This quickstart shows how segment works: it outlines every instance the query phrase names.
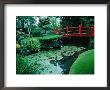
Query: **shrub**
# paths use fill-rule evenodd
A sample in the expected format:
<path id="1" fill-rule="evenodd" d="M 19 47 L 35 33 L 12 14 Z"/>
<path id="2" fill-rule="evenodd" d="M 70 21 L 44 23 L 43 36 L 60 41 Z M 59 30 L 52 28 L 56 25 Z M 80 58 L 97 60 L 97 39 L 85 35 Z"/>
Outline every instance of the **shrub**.
<path id="1" fill-rule="evenodd" d="M 89 50 L 85 52 L 80 55 L 79 56 L 76 60 L 72 65 L 70 69 L 70 72 L 68 73 L 73 74 L 94 74 L 94 50 Z"/>
<path id="2" fill-rule="evenodd" d="M 16 58 L 16 74 L 23 74 L 28 73 L 27 70 L 28 72 L 28 67 L 23 59 L 20 55 L 17 55 Z"/>
<path id="3" fill-rule="evenodd" d="M 38 69 L 35 69 L 38 68 L 39 66 L 38 64 L 35 65 L 30 62 L 31 64 L 28 63 L 28 59 L 25 58 L 19 55 L 16 56 L 16 74 L 35 74 L 35 73 L 38 74 L 39 73 L 39 70 Z M 37 67 L 35 68 L 35 67 Z"/>
<path id="4" fill-rule="evenodd" d="M 22 53 L 27 53 L 25 54 L 29 53 L 36 52 L 40 50 L 40 46 L 41 44 L 39 40 L 40 39 L 34 38 L 25 38 L 27 39 L 23 39 L 21 42 L 21 49 Z"/>

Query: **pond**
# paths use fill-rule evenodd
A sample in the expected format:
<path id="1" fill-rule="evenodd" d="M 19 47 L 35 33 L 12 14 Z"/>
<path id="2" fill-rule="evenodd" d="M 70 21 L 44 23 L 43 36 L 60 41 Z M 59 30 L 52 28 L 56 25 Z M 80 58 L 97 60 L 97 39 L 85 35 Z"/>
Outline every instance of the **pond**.
<path id="1" fill-rule="evenodd" d="M 23 60 L 26 65 L 24 66 L 27 67 L 24 71 L 26 71 L 21 73 L 28 74 L 68 74 L 71 66 L 74 62 L 78 56 L 81 52 L 82 51 L 86 49 L 82 47 L 70 46 L 65 46 L 61 48 L 61 50 L 52 49 L 47 51 L 40 51 L 37 53 L 30 55 L 22 57 L 22 62 Z M 18 71 L 19 69 L 23 71 L 22 69 L 24 69 L 23 67 L 24 63 L 21 67 L 18 67 Z M 17 72 L 17 74 L 20 74 L 20 72 Z M 19 61 L 21 61 L 20 59 Z"/>

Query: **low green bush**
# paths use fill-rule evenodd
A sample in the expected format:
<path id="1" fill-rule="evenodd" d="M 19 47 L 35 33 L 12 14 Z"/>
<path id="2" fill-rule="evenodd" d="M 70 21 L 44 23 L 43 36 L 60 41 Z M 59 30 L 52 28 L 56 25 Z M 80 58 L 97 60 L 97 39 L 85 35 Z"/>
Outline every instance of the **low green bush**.
<path id="1" fill-rule="evenodd" d="M 41 67 L 38 65 L 40 64 L 37 64 L 33 65 L 35 64 L 30 62 L 31 64 L 28 63 L 28 59 L 25 58 L 19 55 L 17 55 L 16 58 L 16 74 L 38 74 L 39 72 L 39 70 L 35 68 Z"/>
<path id="2" fill-rule="evenodd" d="M 36 52 L 40 50 L 41 44 L 39 40 L 40 39 L 34 38 L 26 38 L 22 40 L 21 43 L 21 49 L 22 53 L 27 53 Z"/>
<path id="3" fill-rule="evenodd" d="M 94 49 L 90 50 L 89 50 L 79 55 L 79 56 L 76 60 L 72 65 L 70 69 L 70 72 L 68 73 L 73 74 L 94 74 Z"/>

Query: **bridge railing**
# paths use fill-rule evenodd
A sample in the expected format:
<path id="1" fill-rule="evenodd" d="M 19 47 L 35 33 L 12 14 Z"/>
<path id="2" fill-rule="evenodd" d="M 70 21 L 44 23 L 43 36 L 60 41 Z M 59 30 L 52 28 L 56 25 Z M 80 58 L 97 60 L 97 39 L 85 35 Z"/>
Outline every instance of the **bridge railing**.
<path id="1" fill-rule="evenodd" d="M 67 25 L 65 29 L 64 27 L 65 33 L 66 35 L 77 36 L 94 36 L 94 26 L 83 26 L 79 25 L 78 27 L 68 27 Z"/>

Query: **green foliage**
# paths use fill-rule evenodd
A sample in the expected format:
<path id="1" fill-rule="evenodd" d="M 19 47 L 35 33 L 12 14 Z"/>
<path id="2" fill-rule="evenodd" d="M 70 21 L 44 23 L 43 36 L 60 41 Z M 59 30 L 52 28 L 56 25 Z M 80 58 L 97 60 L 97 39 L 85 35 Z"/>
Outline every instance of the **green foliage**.
<path id="1" fill-rule="evenodd" d="M 90 36 L 89 46 L 88 44 L 88 49 L 93 49 L 94 47 L 94 38 L 91 38 Z"/>
<path id="2" fill-rule="evenodd" d="M 94 16 L 81 16 L 80 19 L 82 27 L 83 26 L 94 26 Z"/>
<path id="3" fill-rule="evenodd" d="M 60 17 L 52 16 L 44 16 L 42 17 L 43 16 L 39 17 L 39 21 L 38 26 L 41 28 L 43 29 L 41 30 L 45 30 L 45 33 L 52 33 L 52 31 L 56 29 L 60 29 Z"/>
<path id="4" fill-rule="evenodd" d="M 52 30 L 56 29 L 60 29 L 60 27 L 61 17 L 59 16 L 60 17 L 54 16 L 50 16 L 49 19 L 50 19 L 50 23 L 51 29 L 54 29 Z"/>
<path id="5" fill-rule="evenodd" d="M 34 16 L 16 16 L 16 30 L 22 32 L 27 33 L 25 34 L 29 34 L 29 37 L 32 29 L 33 28 L 37 27 L 36 26 L 36 20 Z M 18 34 L 19 34 L 19 33 L 18 32 Z M 19 38 L 19 37 L 18 36 L 18 38 Z"/>
<path id="6" fill-rule="evenodd" d="M 59 39 L 63 36 L 59 35 L 56 35 L 52 34 L 51 35 L 47 35 L 40 38 L 42 48 L 48 49 L 47 48 L 49 49 L 50 48 L 55 48 L 60 49 L 61 43 Z"/>
<path id="7" fill-rule="evenodd" d="M 31 32 L 31 36 L 36 37 L 38 37 L 42 36 L 41 29 L 42 28 L 36 27 L 38 28 L 33 28 Z"/>
<path id="8" fill-rule="evenodd" d="M 71 16 L 62 16 L 61 19 L 61 24 L 62 28 L 65 28 L 67 26 L 71 27 L 74 26 L 78 26 L 80 23 L 80 17 L 78 16 L 73 16 L 75 17 Z"/>
<path id="9" fill-rule="evenodd" d="M 51 31 L 52 29 L 51 25 L 49 24 L 42 26 L 43 29 L 47 31 Z"/>
<path id="10" fill-rule="evenodd" d="M 16 73 L 19 74 L 24 74 L 28 73 L 28 69 L 29 69 L 28 65 L 26 64 L 24 59 L 19 55 L 17 55 L 16 58 Z"/>
<path id="11" fill-rule="evenodd" d="M 40 40 L 50 40 L 57 39 L 62 37 L 62 35 L 58 35 L 50 34 L 52 35 L 47 35 L 40 38 Z"/>
<path id="12" fill-rule="evenodd" d="M 35 20 L 34 16 L 16 16 L 16 28 L 26 28 L 31 27 L 31 29 L 34 25 L 36 21 Z"/>
<path id="13" fill-rule="evenodd" d="M 50 19 L 46 16 L 42 17 L 42 15 L 39 19 L 39 27 L 41 27 L 50 23 L 49 20 Z"/>
<path id="14" fill-rule="evenodd" d="M 21 51 L 22 49 L 23 53 L 30 52 L 35 52 L 40 50 L 40 46 L 41 44 L 39 40 L 40 39 L 34 38 L 26 38 L 22 40 L 21 43 Z"/>
<path id="15" fill-rule="evenodd" d="M 94 25 L 94 17 L 80 16 L 74 16 L 76 17 L 70 16 L 17 16 L 16 19 L 16 54 L 17 52 L 16 61 L 16 73 L 19 74 L 62 74 L 62 69 L 58 63 L 56 63 L 56 61 L 63 59 L 65 56 L 65 58 L 73 55 L 75 51 L 80 51 L 80 49 L 76 46 L 67 46 L 61 47 L 61 42 L 60 41 L 62 37 L 62 35 L 54 35 L 53 33 L 54 31 L 58 31 L 61 32 L 61 28 L 63 32 L 66 25 L 71 26 L 77 26 L 80 24 L 84 26 L 87 26 Z M 75 68 L 79 67 L 78 68 L 77 70 L 81 73 L 94 73 L 92 72 L 84 72 L 80 70 L 80 68 L 85 70 L 84 71 L 90 70 L 88 69 L 91 67 L 92 67 L 89 63 L 89 62 L 83 62 L 83 61 L 84 60 L 91 60 L 92 64 L 93 63 L 91 58 L 93 58 L 93 53 L 88 53 L 86 57 L 86 54 L 82 55 L 81 57 L 83 60 L 79 66 L 76 65 L 80 58 L 75 62 Z M 90 45 L 90 50 L 92 46 L 94 41 L 91 41 L 89 47 Z M 73 73 L 73 68 L 74 66 L 71 67 L 71 72 L 69 73 Z M 55 64 L 50 63 L 51 60 L 55 62 Z M 43 46 L 47 48 L 45 50 L 43 47 Z M 86 65 L 84 67 L 83 64 L 83 63 Z M 87 65 L 90 65 L 90 67 L 88 66 Z M 60 51 L 59 49 L 58 51 L 59 48 L 60 47 Z M 77 71 L 74 72 L 77 73 Z M 55 49 L 56 48 L 58 49 Z M 49 51 L 46 51 L 47 50 Z M 87 67 L 89 68 L 86 68 Z"/>
<path id="16" fill-rule="evenodd" d="M 17 55 L 16 58 L 16 74 L 36 74 L 34 73 L 38 74 L 39 72 L 37 68 L 41 66 L 39 64 L 30 62 L 31 64 L 28 63 L 28 59 L 25 58 L 20 56 L 21 55 Z"/>
<path id="17" fill-rule="evenodd" d="M 16 40 L 19 44 L 23 38 L 24 40 L 24 35 L 26 35 L 22 32 L 18 31 L 16 31 Z"/>
<path id="18" fill-rule="evenodd" d="M 39 21 L 38 25 L 43 31 L 44 29 L 46 34 L 46 31 L 50 31 L 50 29 L 51 29 L 49 25 L 50 23 L 49 18 L 45 16 L 46 17 L 41 17 L 43 16 L 39 17 Z"/>
<path id="19" fill-rule="evenodd" d="M 66 56 L 71 56 L 74 52 L 74 51 L 78 50 L 78 47 L 72 46 L 65 46 L 60 49 L 62 50 L 53 50 L 45 51 L 41 51 L 37 53 L 26 56 L 22 56 L 22 57 L 19 55 L 17 55 L 16 60 L 17 61 L 16 64 L 17 74 L 62 74 L 63 70 L 58 63 L 55 64 L 57 65 L 55 65 L 49 62 L 52 60 L 55 61 L 60 61 L 63 57 L 61 53 L 63 53 L 65 57 Z"/>
<path id="20" fill-rule="evenodd" d="M 90 50 L 89 50 L 85 52 L 80 55 L 79 56 L 76 60 L 72 65 L 70 69 L 70 72 L 68 73 L 73 74 L 94 74 L 94 49 Z"/>
<path id="21" fill-rule="evenodd" d="M 79 50 L 80 51 L 78 47 L 76 46 L 65 46 L 61 48 L 61 52 L 62 51 L 64 56 L 69 56 L 73 55 L 74 52 Z"/>
<path id="22" fill-rule="evenodd" d="M 49 60 L 45 60 L 44 57 L 43 57 L 39 55 L 31 55 L 29 56 L 21 57 L 18 55 L 17 54 L 16 61 L 17 59 L 16 66 L 16 73 L 19 74 L 61 74 L 62 70 L 59 66 L 55 66 L 52 64 L 51 64 Z"/>
<path id="23" fill-rule="evenodd" d="M 61 24 L 62 28 L 65 28 L 66 26 L 73 27 L 71 26 L 76 26 L 76 27 L 81 24 L 83 26 L 94 26 L 94 16 L 62 16 L 61 19 Z"/>

